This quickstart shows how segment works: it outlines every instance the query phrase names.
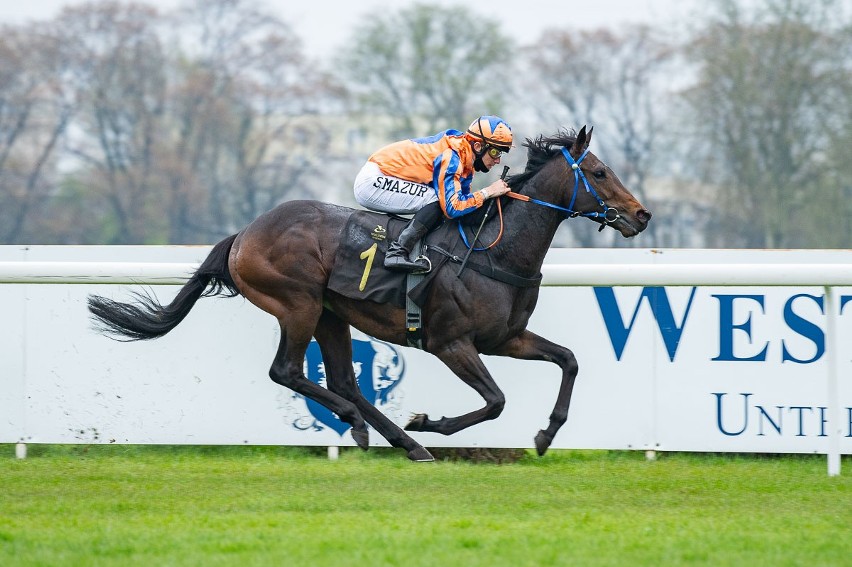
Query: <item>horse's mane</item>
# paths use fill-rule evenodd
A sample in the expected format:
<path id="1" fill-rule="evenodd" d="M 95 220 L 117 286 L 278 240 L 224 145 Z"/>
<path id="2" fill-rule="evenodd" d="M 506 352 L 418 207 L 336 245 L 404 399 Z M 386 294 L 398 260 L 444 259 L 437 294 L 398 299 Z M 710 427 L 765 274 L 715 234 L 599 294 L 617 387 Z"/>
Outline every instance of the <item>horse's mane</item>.
<path id="1" fill-rule="evenodd" d="M 541 135 L 534 139 L 526 138 L 523 146 L 528 149 L 528 157 L 525 169 L 523 173 L 508 176 L 507 182 L 513 191 L 518 192 L 528 180 L 537 174 L 546 163 L 564 147 L 570 147 L 576 141 L 576 131 L 569 129 L 562 129 L 554 135 L 549 137 Z"/>
<path id="2" fill-rule="evenodd" d="M 506 181 L 512 191 L 520 193 L 526 183 L 539 172 L 544 165 L 554 156 L 560 153 L 562 148 L 572 146 L 576 139 L 576 132 L 572 129 L 561 129 L 555 135 L 548 137 L 541 135 L 534 139 L 526 138 L 523 146 L 527 148 L 528 157 L 524 172 L 507 176 Z M 482 207 L 481 209 L 460 218 L 460 222 L 466 226 L 478 226 L 484 214 L 487 207 Z M 492 221 L 497 215 L 492 215 Z"/>

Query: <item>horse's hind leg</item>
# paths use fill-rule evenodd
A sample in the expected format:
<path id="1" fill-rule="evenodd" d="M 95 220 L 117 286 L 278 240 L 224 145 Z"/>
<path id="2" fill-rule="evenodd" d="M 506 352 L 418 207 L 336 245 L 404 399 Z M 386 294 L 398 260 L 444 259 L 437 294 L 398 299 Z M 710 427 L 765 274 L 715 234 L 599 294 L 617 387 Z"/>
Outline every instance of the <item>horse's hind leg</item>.
<path id="1" fill-rule="evenodd" d="M 368 433 L 366 423 L 354 403 L 329 390 L 318 385 L 306 378 L 303 372 L 304 357 L 311 338 L 310 333 L 289 333 L 286 322 L 279 320 L 281 331 L 281 338 L 278 350 L 270 370 L 270 377 L 277 383 L 309 398 L 326 407 L 352 426 L 352 435 L 358 445 L 363 449 L 368 449 Z"/>
<path id="2" fill-rule="evenodd" d="M 416 414 L 406 426 L 405 430 L 416 431 L 428 431 L 449 435 L 486 420 L 494 419 L 501 414 L 505 403 L 505 397 L 481 360 L 475 347 L 468 343 L 454 343 L 442 351 L 434 353 L 460 378 L 479 393 L 485 401 L 485 406 L 478 410 L 456 417 L 444 417 L 438 420 L 430 420 L 426 414 Z"/>
<path id="3" fill-rule="evenodd" d="M 330 390 L 353 402 L 368 423 L 393 446 L 407 450 L 409 459 L 420 462 L 434 461 L 433 457 L 430 453 L 395 424 L 368 400 L 363 395 L 357 383 L 352 364 L 352 349 L 350 328 L 348 324 L 328 310 L 324 310 L 316 329 L 314 335 L 320 347 L 326 372 L 327 384 Z"/>
<path id="4" fill-rule="evenodd" d="M 551 414 L 548 427 L 544 430 L 540 430 L 535 437 L 535 444 L 537 452 L 541 457 L 547 451 L 559 429 L 566 422 L 572 393 L 576 377 L 578 373 L 578 365 L 574 354 L 568 349 L 545 339 L 525 329 L 522 334 L 504 344 L 495 354 L 519 359 L 548 361 L 556 363 L 562 370 L 562 379 L 555 406 Z"/>
<path id="5" fill-rule="evenodd" d="M 228 272 L 237 288 L 248 300 L 277 319 L 281 332 L 280 343 L 269 373 L 272 380 L 320 404 L 336 414 L 343 421 L 351 424 L 354 440 L 363 448 L 367 447 L 368 435 L 366 422 L 353 403 L 308 379 L 304 373 L 305 354 L 323 311 L 322 296 L 327 280 L 327 267 L 322 264 L 325 242 L 335 230 L 328 226 L 325 232 L 316 232 L 322 224 L 323 214 L 318 207 L 311 205 L 294 205 L 295 209 L 290 212 L 296 217 L 289 221 L 266 214 L 245 229 L 234 241 L 229 258 Z"/>

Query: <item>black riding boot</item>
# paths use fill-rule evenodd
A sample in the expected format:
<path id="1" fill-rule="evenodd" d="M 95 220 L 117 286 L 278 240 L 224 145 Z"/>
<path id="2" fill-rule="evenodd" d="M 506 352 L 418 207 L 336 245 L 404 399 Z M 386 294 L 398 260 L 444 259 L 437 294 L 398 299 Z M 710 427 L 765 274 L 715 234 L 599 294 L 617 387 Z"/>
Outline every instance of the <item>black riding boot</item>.
<path id="1" fill-rule="evenodd" d="M 430 267 L 429 262 L 423 259 L 411 261 L 409 258 L 411 251 L 418 241 L 426 235 L 429 231 L 429 227 L 420 222 L 416 219 L 412 219 L 406 226 L 395 241 L 390 243 L 387 250 L 384 262 L 385 268 L 394 271 L 414 272 L 419 271 L 427 271 Z"/>

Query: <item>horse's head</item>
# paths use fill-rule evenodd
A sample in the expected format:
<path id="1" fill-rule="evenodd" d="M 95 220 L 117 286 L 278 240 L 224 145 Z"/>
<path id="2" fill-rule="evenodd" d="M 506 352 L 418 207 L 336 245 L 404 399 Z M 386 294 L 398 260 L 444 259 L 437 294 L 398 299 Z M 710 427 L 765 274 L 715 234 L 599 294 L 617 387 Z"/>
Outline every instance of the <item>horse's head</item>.
<path id="1" fill-rule="evenodd" d="M 528 149 L 528 160 L 525 172 L 511 178 L 510 185 L 514 188 L 523 186 L 541 173 L 543 181 L 530 183 L 535 187 L 524 192 L 532 198 L 531 191 L 537 193 L 539 202 L 563 211 L 570 217 L 582 216 L 601 224 L 601 230 L 607 226 L 613 227 L 626 237 L 634 236 L 645 229 L 652 215 L 624 186 L 616 174 L 589 150 L 592 130 L 584 127 L 576 134 L 565 132 L 550 138 L 527 139 L 525 145 Z"/>
<path id="2" fill-rule="evenodd" d="M 652 215 L 624 186 L 613 170 L 591 152 L 589 148 L 593 128 L 587 131 L 584 125 L 571 144 L 562 149 L 565 172 L 570 194 L 569 208 L 575 216 L 584 216 L 601 224 L 601 229 L 608 225 L 616 229 L 625 237 L 635 236 L 646 228 Z"/>

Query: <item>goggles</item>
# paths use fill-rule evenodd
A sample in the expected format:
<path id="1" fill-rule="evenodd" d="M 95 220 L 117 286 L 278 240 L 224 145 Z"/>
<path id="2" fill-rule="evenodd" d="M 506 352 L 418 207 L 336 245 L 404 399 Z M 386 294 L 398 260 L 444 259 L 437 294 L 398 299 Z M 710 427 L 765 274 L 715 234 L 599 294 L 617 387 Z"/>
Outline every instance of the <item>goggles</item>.
<path id="1" fill-rule="evenodd" d="M 486 153 L 493 159 L 499 159 L 503 153 L 503 151 L 495 147 L 491 146 L 486 149 Z"/>

